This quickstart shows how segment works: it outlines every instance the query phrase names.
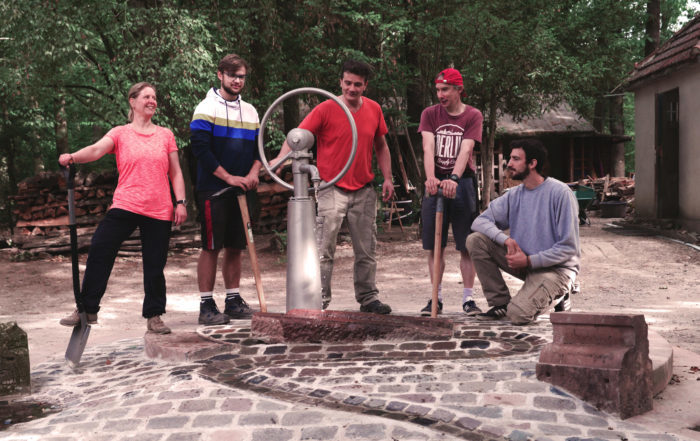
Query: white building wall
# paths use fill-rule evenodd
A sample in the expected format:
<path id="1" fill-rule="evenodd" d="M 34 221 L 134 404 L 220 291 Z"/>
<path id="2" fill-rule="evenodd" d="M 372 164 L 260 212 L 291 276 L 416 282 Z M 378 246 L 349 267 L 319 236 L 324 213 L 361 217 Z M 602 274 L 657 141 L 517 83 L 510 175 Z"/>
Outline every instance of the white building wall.
<path id="1" fill-rule="evenodd" d="M 700 62 L 653 81 L 635 90 L 635 203 L 639 216 L 656 218 L 655 145 L 656 124 L 655 117 L 656 95 L 677 88 L 679 89 L 679 163 L 679 194 L 680 218 L 700 232 Z"/>

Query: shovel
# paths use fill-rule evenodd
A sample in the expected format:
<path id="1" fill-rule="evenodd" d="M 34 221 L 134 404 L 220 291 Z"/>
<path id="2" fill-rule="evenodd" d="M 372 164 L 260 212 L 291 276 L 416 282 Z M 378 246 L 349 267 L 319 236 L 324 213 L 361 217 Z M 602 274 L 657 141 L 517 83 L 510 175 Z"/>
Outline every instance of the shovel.
<path id="1" fill-rule="evenodd" d="M 433 271 L 432 290 L 431 318 L 436 318 L 438 309 L 438 288 L 440 281 L 439 277 L 440 273 L 442 250 L 441 241 L 442 243 L 442 228 L 444 212 L 444 201 L 442 189 L 438 189 L 437 195 L 435 224 L 434 247 Z"/>
<path id="2" fill-rule="evenodd" d="M 75 214 L 74 181 L 75 175 L 75 166 L 71 164 L 63 170 L 66 178 L 68 194 L 69 224 L 71 248 L 73 290 L 76 303 L 79 312 L 80 324 L 74 327 L 72 333 L 65 355 L 66 361 L 71 368 L 76 368 L 79 363 L 88 339 L 91 327 L 87 321 L 87 314 L 84 310 L 81 300 L 78 258 L 77 233 Z"/>
<path id="3" fill-rule="evenodd" d="M 235 191 L 239 205 L 244 226 L 246 229 L 246 239 L 248 247 L 248 251 L 251 261 L 251 265 L 254 275 L 256 288 L 261 312 L 267 312 L 266 304 L 262 285 L 261 276 L 254 243 L 254 238 L 250 221 L 248 208 L 245 191 L 239 187 L 228 187 L 211 195 L 210 199 L 216 198 L 230 191 Z"/>

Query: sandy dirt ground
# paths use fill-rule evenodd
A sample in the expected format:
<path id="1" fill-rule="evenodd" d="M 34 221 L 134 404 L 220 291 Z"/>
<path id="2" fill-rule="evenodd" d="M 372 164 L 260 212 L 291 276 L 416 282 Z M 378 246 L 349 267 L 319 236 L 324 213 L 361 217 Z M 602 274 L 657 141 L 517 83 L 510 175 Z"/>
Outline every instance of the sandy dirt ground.
<path id="1" fill-rule="evenodd" d="M 673 346 L 700 353 L 700 252 L 686 245 L 655 235 L 642 235 L 626 229 L 613 227 L 610 219 L 591 217 L 592 225 L 581 227 L 582 271 L 579 278 L 583 291 L 573 299 L 574 311 L 643 313 L 650 329 L 660 334 Z M 72 289 L 70 256 L 56 256 L 21 262 L 11 261 L 12 250 L 0 250 L 0 322 L 15 321 L 28 333 L 32 366 L 64 353 L 72 330 L 58 325 L 58 320 L 74 308 Z M 426 252 L 421 249 L 415 225 L 402 233 L 396 225 L 391 232 L 381 232 L 377 253 L 378 260 L 377 281 L 381 299 L 400 314 L 418 314 L 430 296 L 431 286 L 428 277 Z M 93 326 L 87 345 L 96 345 L 120 339 L 143 336 L 146 321 L 141 317 L 142 289 L 141 263 L 139 257 L 118 257 L 103 301 L 98 325 Z M 197 328 L 198 304 L 196 269 L 198 250 L 190 249 L 171 254 L 166 269 L 168 292 L 168 313 L 162 318 L 175 331 L 191 331 Z M 272 312 L 285 312 L 286 257 L 276 250 L 270 236 L 260 236 L 256 240 L 268 310 Z M 335 295 L 330 309 L 357 310 L 352 287 L 352 248 L 348 241 L 338 245 L 333 283 Z M 461 312 L 461 277 L 458 266 L 458 254 L 450 242 L 446 252 L 446 268 L 443 286 L 446 311 Z M 241 293 L 252 307 L 258 307 L 249 259 L 244 255 L 243 277 L 241 281 Z M 477 279 L 475 298 L 484 311 L 487 306 Z M 219 275 L 215 293 L 219 305 L 223 307 L 223 286 Z M 507 281 L 514 291 L 521 283 L 510 276 Z M 81 275 L 87 254 L 80 254 Z"/>

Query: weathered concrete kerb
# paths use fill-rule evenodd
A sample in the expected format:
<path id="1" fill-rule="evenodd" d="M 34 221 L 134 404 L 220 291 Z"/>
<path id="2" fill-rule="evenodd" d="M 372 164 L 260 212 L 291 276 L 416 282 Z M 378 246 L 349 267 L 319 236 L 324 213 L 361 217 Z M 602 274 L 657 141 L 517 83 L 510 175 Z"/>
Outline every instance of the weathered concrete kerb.
<path id="1" fill-rule="evenodd" d="M 0 434 L 0 438 L 12 440 L 210 440 L 231 439 L 247 441 L 326 440 L 596 440 L 683 440 L 675 435 L 660 433 L 602 412 L 556 387 L 536 380 L 535 369 L 540 348 L 551 340 L 551 326 L 544 319 L 529 327 L 516 327 L 502 323 L 484 324 L 457 314 L 447 316 L 455 322 L 453 337 L 432 341 L 396 341 L 382 340 L 359 343 L 269 343 L 251 335 L 250 321 L 238 321 L 226 326 L 201 328 L 199 332 L 217 343 L 215 355 L 197 347 L 203 359 L 175 363 L 145 358 L 142 339 L 122 341 L 108 346 L 87 348 L 80 371 L 73 372 L 61 361 L 37 366 L 32 377 L 35 396 L 60 404 L 62 412 L 32 422 L 14 426 Z M 231 350 L 218 352 L 222 346 Z"/>

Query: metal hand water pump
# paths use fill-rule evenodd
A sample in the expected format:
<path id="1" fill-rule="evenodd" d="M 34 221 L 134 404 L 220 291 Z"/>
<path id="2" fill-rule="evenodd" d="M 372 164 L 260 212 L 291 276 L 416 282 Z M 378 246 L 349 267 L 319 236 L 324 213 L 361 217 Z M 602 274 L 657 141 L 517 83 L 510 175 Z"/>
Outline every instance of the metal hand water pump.
<path id="1" fill-rule="evenodd" d="M 319 256 L 315 236 L 315 197 L 319 191 L 333 185 L 344 176 L 352 164 L 357 150 L 357 130 L 351 112 L 339 98 L 327 91 L 315 88 L 299 88 L 285 93 L 272 103 L 265 113 L 261 122 L 258 144 L 261 160 L 265 169 L 276 182 L 295 192 L 288 202 L 287 223 L 287 269 L 286 292 L 286 310 L 299 309 L 321 309 L 321 282 Z M 314 156 L 309 150 L 314 144 L 313 134 L 307 130 L 296 128 L 289 132 L 286 139 L 291 151 L 280 160 L 275 166 L 271 167 L 266 159 L 264 149 L 264 134 L 266 125 L 275 108 L 286 99 L 292 96 L 309 93 L 323 95 L 335 101 L 345 113 L 352 131 L 352 149 L 344 167 L 333 179 L 322 183 L 317 168 L 309 162 Z M 276 175 L 275 170 L 290 157 L 292 161 L 293 185 L 287 183 Z M 309 180 L 313 182 L 314 198 L 309 197 Z"/>

